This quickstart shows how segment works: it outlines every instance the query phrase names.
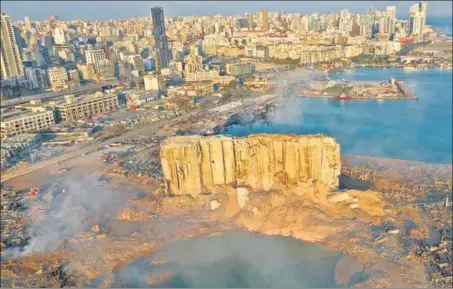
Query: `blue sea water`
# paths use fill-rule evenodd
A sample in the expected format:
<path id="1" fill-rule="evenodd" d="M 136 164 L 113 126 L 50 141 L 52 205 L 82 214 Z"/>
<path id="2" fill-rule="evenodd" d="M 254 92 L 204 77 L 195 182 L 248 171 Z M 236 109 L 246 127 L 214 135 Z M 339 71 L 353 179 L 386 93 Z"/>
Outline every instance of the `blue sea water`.
<path id="1" fill-rule="evenodd" d="M 252 133 L 286 133 L 309 134 L 323 133 L 335 137 L 340 144 L 342 153 L 451 164 L 452 160 L 452 69 L 438 69 L 440 68 L 411 70 L 400 68 L 359 68 L 351 70 L 329 74 L 332 79 L 360 80 L 364 81 L 371 80 L 386 81 L 393 77 L 404 82 L 406 86 L 419 97 L 419 101 L 407 100 L 383 100 L 340 101 L 325 99 L 298 98 L 282 112 L 270 126 L 259 123 L 252 125 L 237 125 L 232 127 L 224 133 L 239 136 L 245 136 Z"/>
<path id="2" fill-rule="evenodd" d="M 453 17 L 449 16 L 444 16 L 442 17 L 428 17 L 427 22 L 427 24 L 433 26 L 439 34 L 447 34 L 448 36 L 452 36 Z"/>

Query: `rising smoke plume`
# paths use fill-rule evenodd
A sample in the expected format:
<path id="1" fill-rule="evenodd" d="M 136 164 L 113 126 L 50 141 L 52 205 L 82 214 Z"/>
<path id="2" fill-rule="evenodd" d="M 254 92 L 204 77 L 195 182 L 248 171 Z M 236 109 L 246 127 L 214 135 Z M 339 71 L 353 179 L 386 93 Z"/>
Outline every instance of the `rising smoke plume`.
<path id="1" fill-rule="evenodd" d="M 30 221 L 26 229 L 31 238 L 28 243 L 24 248 L 13 248 L 6 251 L 4 255 L 17 257 L 37 253 L 42 253 L 49 252 L 56 249 L 61 245 L 63 241 L 69 241 L 74 236 L 87 228 L 87 220 L 97 218 L 102 221 L 107 222 L 114 219 L 117 211 L 126 200 L 130 192 L 122 190 L 114 190 L 108 185 L 101 184 L 96 177 L 88 175 L 82 176 L 75 176 L 71 174 L 66 176 L 59 176 L 57 180 L 60 188 L 53 194 L 50 192 L 42 192 L 47 197 L 52 199 L 44 203 L 31 199 L 24 200 L 28 208 L 25 214 L 31 216 Z"/>

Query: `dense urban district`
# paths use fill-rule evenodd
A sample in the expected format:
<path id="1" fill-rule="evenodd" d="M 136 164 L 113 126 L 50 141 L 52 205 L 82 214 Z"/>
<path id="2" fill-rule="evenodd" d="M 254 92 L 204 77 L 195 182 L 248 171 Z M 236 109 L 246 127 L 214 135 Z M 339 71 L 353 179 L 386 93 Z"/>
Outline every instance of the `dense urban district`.
<path id="1" fill-rule="evenodd" d="M 25 16 L 24 21 L 13 20 L 3 11 L 1 20 L 1 287 L 131 287 L 121 277 L 130 264 L 140 259 L 153 257 L 152 264 L 165 264 L 165 257 L 153 258 L 154 254 L 172 241 L 216 234 L 239 228 L 267 235 L 280 235 L 317 243 L 346 254 L 335 266 L 335 281 L 342 286 L 369 287 L 452 287 L 452 166 L 342 154 L 335 138 L 322 135 L 252 135 L 244 138 L 219 135 L 232 125 L 271 121 L 279 111 L 298 97 L 321 97 L 340 102 L 369 100 L 416 101 L 418 96 L 397 79 L 356 82 L 329 79 L 329 72 L 348 70 L 357 67 L 400 67 L 407 70 L 433 68 L 452 69 L 452 37 L 439 33 L 427 23 L 428 2 L 419 2 L 410 7 L 408 19 L 397 19 L 395 6 L 353 14 L 344 8 L 340 13 L 303 15 L 267 11 L 229 16 L 165 17 L 162 7 L 151 7 L 151 17 L 103 21 L 91 20 L 62 21 L 55 15 L 41 22 Z M 165 284 L 171 273 L 150 271 L 143 275 L 145 287 Z"/>

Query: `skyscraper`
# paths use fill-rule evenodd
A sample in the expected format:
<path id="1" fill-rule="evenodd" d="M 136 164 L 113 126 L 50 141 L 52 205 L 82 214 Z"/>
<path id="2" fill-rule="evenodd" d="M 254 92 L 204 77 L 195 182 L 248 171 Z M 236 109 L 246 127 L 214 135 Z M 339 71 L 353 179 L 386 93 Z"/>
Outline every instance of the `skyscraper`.
<path id="1" fill-rule="evenodd" d="M 7 79 L 11 77 L 23 76 L 24 72 L 18 46 L 15 37 L 10 17 L 2 12 L 1 16 L 1 20 L 0 24 L 1 28 L 1 52 L 0 50 L 1 58 L 1 66 L 0 75 L 1 80 Z"/>
<path id="2" fill-rule="evenodd" d="M 25 26 L 24 24 L 25 31 L 30 31 L 32 27 L 31 21 L 30 17 L 26 16 L 24 19 Z"/>
<path id="3" fill-rule="evenodd" d="M 262 20 L 262 28 L 264 31 L 268 31 L 269 29 L 268 11 L 267 9 L 263 9 L 261 12 Z"/>
<path id="4" fill-rule="evenodd" d="M 423 37 L 426 22 L 427 10 L 427 2 L 420 2 L 416 4 L 415 4 L 410 7 L 409 14 L 409 35 L 415 35 L 419 38 Z"/>
<path id="5" fill-rule="evenodd" d="M 248 28 L 249 30 L 253 30 L 254 26 L 253 15 L 252 13 L 247 13 Z"/>
<path id="6" fill-rule="evenodd" d="M 395 30 L 396 9 L 396 7 L 394 6 L 388 6 L 386 9 L 386 15 L 387 21 L 388 33 L 392 34 Z"/>
<path id="7" fill-rule="evenodd" d="M 168 46 L 168 38 L 167 40 L 165 25 L 163 9 L 160 7 L 154 7 L 151 9 L 151 13 L 153 28 L 153 33 L 155 41 L 157 61 L 157 70 L 159 71 L 163 68 L 168 68 L 171 57 L 170 56 L 170 52 Z"/>

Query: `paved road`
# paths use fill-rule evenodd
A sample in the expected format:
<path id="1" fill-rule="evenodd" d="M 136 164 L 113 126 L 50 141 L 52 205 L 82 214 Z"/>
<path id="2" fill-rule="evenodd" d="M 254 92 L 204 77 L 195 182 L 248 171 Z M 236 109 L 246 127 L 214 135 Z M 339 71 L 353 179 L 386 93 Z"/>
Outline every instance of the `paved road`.
<path id="1" fill-rule="evenodd" d="M 224 104 L 207 107 L 203 109 L 198 108 L 186 114 L 154 124 L 146 124 L 142 127 L 132 129 L 117 137 L 111 138 L 105 141 L 86 144 L 82 144 L 82 146 L 74 146 L 68 149 L 66 152 L 59 156 L 51 159 L 42 161 L 23 168 L 19 168 L 9 172 L 2 172 L 1 177 L 1 182 L 5 182 L 9 180 L 50 166 L 54 166 L 58 163 L 61 164 L 64 162 L 77 157 L 81 157 L 82 154 L 88 154 L 97 150 L 105 146 L 119 141 L 122 139 L 135 136 L 145 132 L 154 131 L 158 132 L 158 127 L 177 121 L 183 120 L 201 112 L 207 112 L 211 109 L 222 105 Z M 247 107 L 253 104 L 256 104 L 255 100 L 249 100 L 239 107 Z M 169 132 L 160 131 L 158 135 L 168 136 Z M 261 99 L 263 97 L 258 95 L 257 99 Z"/>
<path id="2" fill-rule="evenodd" d="M 91 84 L 84 86 L 62 91 L 58 91 L 45 93 L 33 95 L 20 97 L 15 98 L 1 101 L 0 104 L 1 108 L 29 102 L 31 100 L 41 100 L 54 98 L 70 94 L 74 94 L 76 95 L 88 93 L 94 91 L 101 90 L 102 87 L 110 85 L 116 83 L 106 83 L 102 84 Z"/>
<path id="3" fill-rule="evenodd" d="M 143 127 L 134 129 L 125 133 L 120 136 L 112 138 L 102 142 L 96 142 L 88 144 L 82 147 L 74 147 L 60 156 L 47 160 L 42 161 L 32 165 L 25 167 L 9 172 L 3 172 L 1 175 L 1 183 L 25 174 L 31 173 L 49 166 L 54 166 L 58 163 L 62 163 L 76 157 L 80 157 L 82 153 L 83 154 L 87 154 L 96 151 L 101 148 L 105 146 L 121 140 L 122 139 L 135 136 L 140 134 L 146 132 L 153 130 L 157 131 L 157 127 L 176 121 L 182 120 L 202 111 L 198 109 L 184 115 L 179 116 L 169 120 L 165 120 L 151 125 L 144 125 Z"/>

